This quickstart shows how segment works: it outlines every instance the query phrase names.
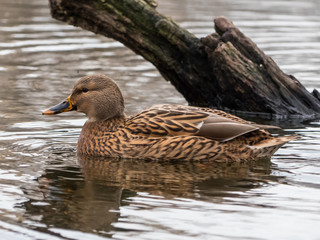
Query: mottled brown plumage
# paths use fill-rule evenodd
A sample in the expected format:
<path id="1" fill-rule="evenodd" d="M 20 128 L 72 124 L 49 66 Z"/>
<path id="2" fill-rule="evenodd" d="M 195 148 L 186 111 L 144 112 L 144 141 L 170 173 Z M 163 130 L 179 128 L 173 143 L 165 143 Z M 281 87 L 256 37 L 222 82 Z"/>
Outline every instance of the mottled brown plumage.
<path id="1" fill-rule="evenodd" d="M 127 118 L 124 113 L 124 103 L 122 95 L 118 87 L 114 81 L 103 75 L 92 75 L 81 78 L 75 85 L 67 100 L 43 112 L 43 114 L 55 114 L 66 111 L 75 110 L 85 113 L 89 118 L 83 127 L 78 142 L 78 153 L 84 155 L 101 156 L 123 158 L 133 158 L 167 160 L 204 160 L 227 161 L 246 161 L 264 157 L 270 157 L 277 149 L 290 140 L 298 139 L 294 136 L 274 137 L 264 129 L 277 128 L 273 126 L 255 124 L 219 110 L 186 106 L 170 105 L 157 105 Z"/>

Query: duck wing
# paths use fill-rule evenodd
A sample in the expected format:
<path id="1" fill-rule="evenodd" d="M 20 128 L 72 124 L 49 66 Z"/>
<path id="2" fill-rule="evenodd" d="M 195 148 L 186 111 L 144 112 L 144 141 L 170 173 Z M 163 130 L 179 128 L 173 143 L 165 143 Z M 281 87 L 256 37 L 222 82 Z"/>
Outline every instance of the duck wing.
<path id="1" fill-rule="evenodd" d="M 144 135 L 153 137 L 176 136 L 201 136 L 220 141 L 228 141 L 250 132 L 257 131 L 262 128 L 277 128 L 277 127 L 266 125 L 258 125 L 247 121 L 222 111 L 211 109 L 186 106 L 172 105 L 157 105 L 140 113 L 128 119 L 126 127 L 132 134 L 139 135 Z"/>
<path id="2" fill-rule="evenodd" d="M 166 136 L 178 136 L 183 135 L 188 136 L 197 134 L 204 121 L 208 118 L 208 114 L 204 112 L 198 111 L 188 111 L 184 109 L 176 108 L 162 108 L 163 105 L 157 105 L 138 114 L 128 119 L 126 127 L 128 129 L 134 134 L 141 135 L 145 135 L 157 137 Z"/>

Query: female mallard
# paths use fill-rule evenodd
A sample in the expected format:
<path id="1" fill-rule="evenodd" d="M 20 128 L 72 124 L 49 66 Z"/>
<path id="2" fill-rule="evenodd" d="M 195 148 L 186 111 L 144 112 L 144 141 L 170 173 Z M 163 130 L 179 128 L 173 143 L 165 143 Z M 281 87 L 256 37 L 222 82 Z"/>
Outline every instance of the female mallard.
<path id="1" fill-rule="evenodd" d="M 88 118 L 82 129 L 78 142 L 77 150 L 80 155 L 149 159 L 196 160 L 237 161 L 245 161 L 265 157 L 269 157 L 281 146 L 291 140 L 295 140 L 297 136 L 274 137 L 264 129 L 277 127 L 256 124 L 218 110 L 186 106 L 168 105 L 157 105 L 130 117 L 126 117 L 124 113 L 124 101 L 120 90 L 113 80 L 103 75 L 92 75 L 83 77 L 76 83 L 70 96 L 63 102 L 44 111 L 43 114 L 48 115 L 74 110 L 85 113 Z"/>

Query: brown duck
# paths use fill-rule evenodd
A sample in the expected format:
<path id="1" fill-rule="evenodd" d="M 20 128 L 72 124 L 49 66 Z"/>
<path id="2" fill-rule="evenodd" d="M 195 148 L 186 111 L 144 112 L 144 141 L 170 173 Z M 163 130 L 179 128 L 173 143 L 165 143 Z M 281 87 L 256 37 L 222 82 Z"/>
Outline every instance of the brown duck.
<path id="1" fill-rule="evenodd" d="M 219 110 L 177 105 L 157 105 L 135 115 L 128 117 L 124 115 L 124 101 L 120 90 L 113 80 L 103 75 L 89 75 L 81 78 L 75 85 L 70 96 L 63 102 L 44 111 L 43 114 L 48 115 L 74 110 L 85 113 L 88 118 L 82 129 L 78 142 L 77 151 L 79 155 L 101 156 L 123 158 L 155 159 L 162 160 L 204 160 L 227 161 L 247 161 L 271 156 L 281 146 L 291 140 L 297 139 L 297 136 L 287 136 L 275 137 L 265 130 L 279 127 L 255 124 Z"/>

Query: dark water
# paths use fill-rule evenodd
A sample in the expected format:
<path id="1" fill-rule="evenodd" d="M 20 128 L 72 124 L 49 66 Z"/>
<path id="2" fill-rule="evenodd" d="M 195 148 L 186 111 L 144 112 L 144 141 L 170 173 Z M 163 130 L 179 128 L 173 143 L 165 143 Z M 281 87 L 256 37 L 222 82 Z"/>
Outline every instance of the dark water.
<path id="1" fill-rule="evenodd" d="M 44 0 L 0 0 L 0 212 L 0 239 L 237 239 L 320 239 L 320 121 L 315 121 L 298 124 L 279 123 L 287 134 L 298 133 L 303 139 L 288 144 L 277 152 L 270 162 L 263 161 L 250 165 L 236 165 L 228 166 L 211 163 L 171 163 L 82 159 L 82 168 L 78 162 L 75 154 L 77 138 L 85 119 L 83 115 L 71 113 L 52 117 L 41 116 L 41 110 L 67 97 L 75 80 L 86 74 L 102 72 L 117 80 L 124 94 L 128 114 L 139 111 L 154 104 L 163 103 L 186 104 L 184 100 L 169 83 L 165 82 L 152 65 L 114 41 L 53 20 L 49 14 L 48 3 Z M 294 75 L 309 89 L 320 88 L 320 1 L 270 1 L 248 0 L 235 1 L 209 0 L 183 0 L 177 1 L 159 0 L 159 11 L 172 17 L 184 27 L 201 37 L 213 32 L 212 20 L 215 16 L 224 15 L 232 19 L 236 25 L 278 63 L 284 71 Z"/>

